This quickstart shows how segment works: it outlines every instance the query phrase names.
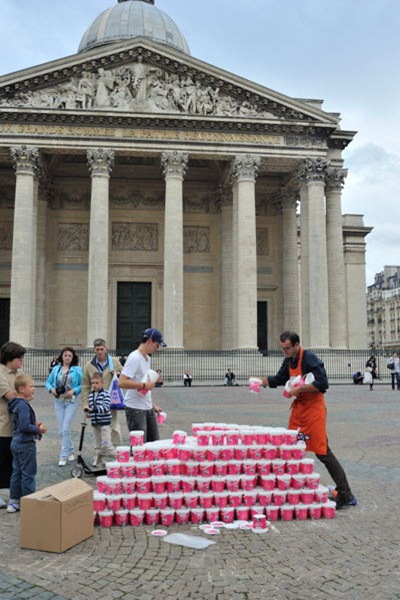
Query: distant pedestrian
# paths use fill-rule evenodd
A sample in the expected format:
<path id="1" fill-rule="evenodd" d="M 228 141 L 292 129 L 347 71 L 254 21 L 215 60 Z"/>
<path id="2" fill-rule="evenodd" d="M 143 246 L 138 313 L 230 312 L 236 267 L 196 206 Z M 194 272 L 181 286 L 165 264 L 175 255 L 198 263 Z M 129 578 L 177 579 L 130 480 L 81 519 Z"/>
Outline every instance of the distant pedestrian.
<path id="1" fill-rule="evenodd" d="M 193 377 L 190 372 L 189 370 L 185 370 L 183 376 L 183 382 L 185 387 L 191 387 Z"/>
<path id="2" fill-rule="evenodd" d="M 232 370 L 231 368 L 227 368 L 227 371 L 225 375 L 224 384 L 226 386 L 237 386 L 236 378 L 235 374 Z"/>
<path id="3" fill-rule="evenodd" d="M 365 368 L 364 383 L 368 383 L 370 387 L 369 386 L 370 391 L 373 391 L 373 387 L 375 379 L 377 379 L 377 366 L 376 359 L 374 355 L 371 355 L 367 361 L 365 365 Z M 368 377 L 368 374 L 370 374 L 370 377 Z"/>
<path id="4" fill-rule="evenodd" d="M 397 387 L 397 390 L 400 390 L 400 359 L 397 352 L 393 352 L 392 356 L 387 360 L 387 366 L 390 371 L 391 377 L 391 384 L 392 390 L 395 390 L 395 387 Z"/>

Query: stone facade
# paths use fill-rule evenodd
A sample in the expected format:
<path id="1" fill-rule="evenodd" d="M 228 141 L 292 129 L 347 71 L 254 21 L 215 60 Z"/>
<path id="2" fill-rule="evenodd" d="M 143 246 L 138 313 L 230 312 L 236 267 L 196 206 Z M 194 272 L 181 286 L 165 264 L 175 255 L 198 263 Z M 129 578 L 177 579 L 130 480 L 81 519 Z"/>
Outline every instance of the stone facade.
<path id="1" fill-rule="evenodd" d="M 161 328 L 170 347 L 193 349 L 258 348 L 262 335 L 273 348 L 280 331 L 288 326 L 299 331 L 304 344 L 316 347 L 353 348 L 366 346 L 365 299 L 365 235 L 371 230 L 363 225 L 362 216 L 341 216 L 341 191 L 346 173 L 341 153 L 355 133 L 339 130 L 339 116 L 323 111 L 319 102 L 295 100 L 154 42 L 141 39 L 103 47 L 0 78 L 0 300 L 10 298 L 10 338 L 31 347 L 90 346 L 94 337 L 105 337 L 113 347 L 122 347 L 123 313 L 120 283 L 149 283 L 148 316 L 137 322 L 143 329 L 150 325 Z M 262 332 L 258 309 L 267 310 Z"/>

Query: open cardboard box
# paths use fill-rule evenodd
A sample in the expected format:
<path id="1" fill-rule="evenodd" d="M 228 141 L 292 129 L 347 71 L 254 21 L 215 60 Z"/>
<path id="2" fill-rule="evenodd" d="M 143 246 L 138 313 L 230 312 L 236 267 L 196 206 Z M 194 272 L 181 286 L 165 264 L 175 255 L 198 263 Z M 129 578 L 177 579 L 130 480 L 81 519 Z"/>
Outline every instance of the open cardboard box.
<path id="1" fill-rule="evenodd" d="M 78 479 L 70 479 L 21 498 L 20 543 L 22 548 L 61 553 L 93 535 L 93 489 L 86 483 Z"/>

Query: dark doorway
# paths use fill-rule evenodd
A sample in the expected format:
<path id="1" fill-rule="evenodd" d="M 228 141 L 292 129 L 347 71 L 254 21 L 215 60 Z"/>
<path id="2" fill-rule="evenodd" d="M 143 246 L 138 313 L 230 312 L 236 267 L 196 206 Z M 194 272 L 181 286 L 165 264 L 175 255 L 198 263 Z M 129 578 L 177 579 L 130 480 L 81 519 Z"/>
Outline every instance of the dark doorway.
<path id="1" fill-rule="evenodd" d="M 260 352 L 264 354 L 268 353 L 268 303 L 265 301 L 257 301 L 257 344 Z"/>
<path id="2" fill-rule="evenodd" d="M 118 282 L 117 293 L 117 351 L 122 354 L 126 354 L 136 348 L 137 344 L 141 340 L 141 335 L 145 329 L 151 326 L 151 283 L 145 282 Z"/>
<path id="3" fill-rule="evenodd" d="M 10 299 L 6 299 L 2 298 L 4 299 L 0 299 L 0 345 L 4 343 L 9 340 L 9 332 L 10 310 Z"/>

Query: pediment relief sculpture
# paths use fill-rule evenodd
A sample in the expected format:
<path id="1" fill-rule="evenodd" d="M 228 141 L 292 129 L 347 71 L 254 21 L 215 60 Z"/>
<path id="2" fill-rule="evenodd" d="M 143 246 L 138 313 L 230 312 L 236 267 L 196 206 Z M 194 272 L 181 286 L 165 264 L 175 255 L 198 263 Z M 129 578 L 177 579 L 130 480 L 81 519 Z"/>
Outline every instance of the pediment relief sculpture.
<path id="1" fill-rule="evenodd" d="M 206 82 L 203 74 L 199 73 L 197 79 L 195 74 L 172 72 L 144 61 L 140 54 L 134 63 L 108 69 L 101 67 L 94 71 L 84 71 L 64 82 L 44 89 L 22 91 L 11 97 L 3 97 L 0 101 L 0 107 L 16 107 L 64 110 L 95 110 L 118 111 L 136 113 L 170 113 L 202 116 L 277 119 L 290 118 L 290 114 L 279 114 L 278 106 L 274 112 L 267 111 L 262 98 L 258 101 L 250 97 L 241 97 L 224 89 L 220 86 Z"/>

